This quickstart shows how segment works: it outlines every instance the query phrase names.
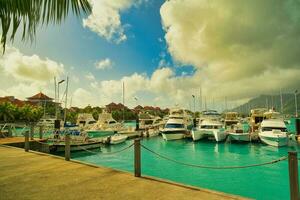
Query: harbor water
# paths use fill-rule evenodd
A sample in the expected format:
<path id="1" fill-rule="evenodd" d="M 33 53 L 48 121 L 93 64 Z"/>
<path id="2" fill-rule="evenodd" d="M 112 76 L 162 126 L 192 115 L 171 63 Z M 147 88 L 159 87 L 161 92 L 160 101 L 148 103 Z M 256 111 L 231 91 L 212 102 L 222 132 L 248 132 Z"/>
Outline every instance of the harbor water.
<path id="1" fill-rule="evenodd" d="M 189 185 L 210 189 L 257 199 L 289 199 L 289 188 L 288 165 L 287 160 L 277 163 L 269 165 L 242 169 L 222 169 L 218 170 L 197 168 L 180 165 L 158 157 L 142 148 L 142 174 L 161 178 Z M 158 153 L 178 161 L 191 164 L 211 166 L 239 166 L 262 163 L 277 159 L 283 156 L 287 156 L 288 150 L 298 150 L 297 146 L 278 148 L 256 143 L 257 144 L 245 143 L 241 144 L 233 143 L 217 143 L 207 140 L 196 142 L 188 139 L 173 141 L 164 141 L 160 136 L 141 140 L 142 144 L 154 151 Z M 133 172 L 133 147 L 127 150 L 117 154 L 105 154 L 117 151 L 131 144 L 133 140 L 129 140 L 122 144 L 103 147 L 99 154 L 94 154 L 83 151 L 72 153 L 72 158 L 78 160 L 98 165 L 126 171 Z"/>

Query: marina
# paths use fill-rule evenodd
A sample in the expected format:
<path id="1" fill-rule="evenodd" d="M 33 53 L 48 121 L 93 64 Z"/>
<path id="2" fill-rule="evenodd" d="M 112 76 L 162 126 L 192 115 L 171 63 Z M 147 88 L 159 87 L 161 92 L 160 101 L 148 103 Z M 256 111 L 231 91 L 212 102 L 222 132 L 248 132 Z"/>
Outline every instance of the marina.
<path id="1" fill-rule="evenodd" d="M 249 1 L 149 0 L 0 0 L 0 200 L 78 199 L 129 200 L 187 200 L 192 199 L 215 200 L 219 199 L 300 200 L 299 170 L 300 166 L 300 91 L 300 38 L 300 0 Z"/>
<path id="2" fill-rule="evenodd" d="M 166 140 L 161 136 L 154 136 L 152 137 L 142 137 L 141 144 L 141 172 L 142 176 L 148 176 L 185 185 L 190 185 L 194 187 L 204 188 L 209 190 L 218 191 L 247 198 L 262 199 L 267 196 L 273 199 L 281 199 L 288 198 L 290 190 L 288 172 L 288 164 L 285 158 L 289 151 L 299 151 L 299 146 L 296 140 L 288 139 L 288 146 L 280 147 L 271 146 L 262 143 L 246 141 L 237 143 L 230 140 L 219 142 L 208 138 L 194 141 L 192 136 L 175 140 Z M 88 143 L 74 143 L 74 141 L 83 136 L 70 135 L 73 143 L 70 144 L 70 159 L 79 161 L 101 167 L 102 166 L 130 173 L 134 172 L 133 164 L 135 160 L 132 136 L 120 144 L 111 145 L 104 139 L 95 146 L 87 147 Z M 36 128 L 34 139 L 30 141 L 29 148 L 36 151 L 40 151 L 52 154 L 58 156 L 65 157 L 65 145 L 63 141 L 65 136 L 60 136 L 62 142 L 58 143 L 51 140 L 51 136 L 47 135 L 48 139 L 39 139 L 39 128 Z M 13 132 L 13 136 L 19 135 L 19 137 L 8 137 L 1 139 L 3 144 L 25 148 L 24 137 L 20 137 L 20 133 Z M 136 132 L 135 137 L 139 138 L 144 134 Z M 56 151 L 45 150 L 45 145 L 50 149 L 55 147 Z M 251 128 L 241 126 L 241 128 L 247 130 Z M 128 122 L 132 128 L 135 124 Z M 243 167 L 257 165 L 257 167 Z M 18 130 L 26 130 L 23 127 Z M 270 184 L 275 181 L 278 184 Z M 93 136 L 92 140 L 96 140 Z M 272 163 L 265 165 L 264 163 Z"/>

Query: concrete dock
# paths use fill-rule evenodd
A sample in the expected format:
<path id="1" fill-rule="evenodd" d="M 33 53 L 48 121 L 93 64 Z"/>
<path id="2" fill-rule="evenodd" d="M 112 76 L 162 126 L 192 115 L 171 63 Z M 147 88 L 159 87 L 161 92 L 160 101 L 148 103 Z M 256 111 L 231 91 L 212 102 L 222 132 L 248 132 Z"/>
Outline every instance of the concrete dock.
<path id="1" fill-rule="evenodd" d="M 212 191 L 208 190 L 184 186 L 177 184 L 171 184 L 164 181 L 159 181 L 148 178 L 135 178 L 132 174 L 107 168 L 89 165 L 73 161 L 66 161 L 62 158 L 46 154 L 35 152 L 24 152 L 24 150 L 19 148 L 5 146 L 1 145 L 0 150 L 0 199 L 7 200 L 26 199 L 30 200 L 39 199 L 106 199 L 110 200 L 129 199 L 145 200 L 150 199 L 164 199 L 168 200 L 181 199 L 242 199 L 240 197 Z"/>

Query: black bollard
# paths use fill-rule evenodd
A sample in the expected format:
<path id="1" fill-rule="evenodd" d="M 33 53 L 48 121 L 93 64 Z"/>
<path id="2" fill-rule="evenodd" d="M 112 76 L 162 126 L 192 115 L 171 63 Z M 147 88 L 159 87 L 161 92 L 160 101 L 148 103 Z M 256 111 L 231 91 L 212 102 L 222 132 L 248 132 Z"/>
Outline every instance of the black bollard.
<path id="1" fill-rule="evenodd" d="M 70 135 L 71 134 L 67 133 L 65 135 L 65 160 L 68 161 L 70 160 Z"/>
<path id="2" fill-rule="evenodd" d="M 298 173 L 298 165 L 297 152 L 288 152 L 288 158 L 289 168 L 289 172 L 290 190 L 290 199 L 293 200 L 298 200 L 299 194 L 299 190 Z"/>
<path id="3" fill-rule="evenodd" d="M 135 139 L 134 142 L 134 169 L 135 177 L 141 177 L 141 154 L 140 139 Z"/>

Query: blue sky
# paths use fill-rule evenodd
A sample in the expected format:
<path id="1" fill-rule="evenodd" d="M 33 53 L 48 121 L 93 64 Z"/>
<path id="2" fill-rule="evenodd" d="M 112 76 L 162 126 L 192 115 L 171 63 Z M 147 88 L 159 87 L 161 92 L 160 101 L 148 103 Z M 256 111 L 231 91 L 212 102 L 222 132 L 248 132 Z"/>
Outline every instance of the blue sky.
<path id="1" fill-rule="evenodd" d="M 33 43 L 21 41 L 18 37 L 13 43 L 8 44 L 8 50 L 5 55 L 0 57 L 0 85 L 0 96 L 12 95 L 23 99 L 41 90 L 50 96 L 54 96 L 53 77 L 57 76 L 60 80 L 70 76 L 70 93 L 73 106 L 104 105 L 112 101 L 121 103 L 122 97 L 122 85 L 124 81 L 126 92 L 125 98 L 127 104 L 132 107 L 138 103 L 145 105 L 156 105 L 164 107 L 170 107 L 178 104 L 184 107 L 190 107 L 193 93 L 196 97 L 197 109 L 203 109 L 204 99 L 207 98 L 207 104 L 221 110 L 226 96 L 230 105 L 235 106 L 261 94 L 279 94 L 280 87 L 285 92 L 293 91 L 299 83 L 298 78 L 300 74 L 299 59 L 287 55 L 296 55 L 300 52 L 299 41 L 296 36 L 300 29 L 298 14 L 294 8 L 298 6 L 294 0 L 285 3 L 278 0 L 273 4 L 259 1 L 243 2 L 238 3 L 222 1 L 186 0 L 171 0 L 167 1 L 157 0 L 91 0 L 93 7 L 93 12 L 89 16 L 75 17 L 71 15 L 60 25 L 56 26 L 40 27 L 37 31 L 37 37 Z M 134 97 L 139 98 L 138 102 L 133 101 Z M 202 99 L 199 93 L 202 88 Z M 266 85 L 264 80 L 270 80 Z"/>

